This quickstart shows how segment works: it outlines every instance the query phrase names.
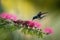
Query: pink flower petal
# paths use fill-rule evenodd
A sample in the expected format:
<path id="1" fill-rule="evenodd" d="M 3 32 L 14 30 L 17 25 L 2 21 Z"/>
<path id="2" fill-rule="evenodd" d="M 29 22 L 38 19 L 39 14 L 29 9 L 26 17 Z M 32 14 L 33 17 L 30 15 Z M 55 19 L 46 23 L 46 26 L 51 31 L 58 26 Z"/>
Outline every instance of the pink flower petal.
<path id="1" fill-rule="evenodd" d="M 39 29 L 41 28 L 41 24 L 40 23 L 35 21 L 30 20 L 26 22 L 28 23 L 27 24 L 31 27 L 37 27 L 35 28 Z"/>
<path id="2" fill-rule="evenodd" d="M 53 29 L 49 27 L 48 27 L 44 29 L 44 32 L 49 34 L 53 33 Z"/>
<path id="3" fill-rule="evenodd" d="M 17 16 L 15 15 L 10 14 L 5 12 L 4 11 L 1 15 L 0 13 L 0 17 L 6 19 L 12 20 L 16 21 L 17 20 Z"/>
<path id="4" fill-rule="evenodd" d="M 36 28 L 39 29 L 40 29 L 42 25 L 41 24 L 41 23 L 35 21 L 34 23 Z"/>

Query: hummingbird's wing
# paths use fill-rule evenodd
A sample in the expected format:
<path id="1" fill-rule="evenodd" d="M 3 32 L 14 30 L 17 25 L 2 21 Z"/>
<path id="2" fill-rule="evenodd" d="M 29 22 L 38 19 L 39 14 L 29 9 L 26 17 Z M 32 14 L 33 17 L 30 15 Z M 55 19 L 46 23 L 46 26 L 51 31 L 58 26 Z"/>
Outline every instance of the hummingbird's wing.
<path id="1" fill-rule="evenodd" d="M 39 12 L 37 15 L 39 18 L 42 14 L 42 12 Z"/>

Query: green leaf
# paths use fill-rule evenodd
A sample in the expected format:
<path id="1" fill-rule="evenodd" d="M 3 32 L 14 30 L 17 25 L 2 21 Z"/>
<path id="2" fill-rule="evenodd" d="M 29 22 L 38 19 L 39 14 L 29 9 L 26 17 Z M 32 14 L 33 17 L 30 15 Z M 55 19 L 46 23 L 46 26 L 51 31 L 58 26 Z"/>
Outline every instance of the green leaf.
<path id="1" fill-rule="evenodd" d="M 33 35 L 33 31 L 30 27 L 30 29 L 28 29 L 28 34 L 29 34 Z"/>
<path id="2" fill-rule="evenodd" d="M 42 32 L 38 32 L 38 37 L 43 38 L 43 33 Z"/>

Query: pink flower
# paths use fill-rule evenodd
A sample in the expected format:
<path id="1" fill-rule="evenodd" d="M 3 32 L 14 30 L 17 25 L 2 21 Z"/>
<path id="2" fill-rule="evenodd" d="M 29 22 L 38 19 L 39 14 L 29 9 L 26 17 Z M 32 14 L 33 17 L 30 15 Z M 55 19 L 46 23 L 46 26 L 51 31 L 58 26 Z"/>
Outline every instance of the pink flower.
<path id="1" fill-rule="evenodd" d="M 13 23 L 22 24 L 23 22 L 23 20 L 17 20 L 12 22 L 15 22 Z"/>
<path id="2" fill-rule="evenodd" d="M 10 14 L 3 12 L 4 13 L 0 14 L 0 17 L 5 19 L 14 20 L 14 21 L 17 20 L 17 16 L 15 15 Z"/>
<path id="3" fill-rule="evenodd" d="M 40 29 L 42 25 L 41 24 L 41 23 L 34 21 L 35 27 L 38 29 Z"/>
<path id="4" fill-rule="evenodd" d="M 49 27 L 48 27 L 44 29 L 44 33 L 50 34 L 53 33 L 53 29 Z"/>
<path id="5" fill-rule="evenodd" d="M 27 23 L 28 26 L 31 27 L 36 27 L 34 28 L 40 29 L 41 25 L 40 23 L 35 21 L 29 20 L 30 21 L 26 21 L 25 25 Z"/>
<path id="6" fill-rule="evenodd" d="M 28 24 L 30 27 L 34 27 L 34 23 L 30 23 Z"/>
<path id="7" fill-rule="evenodd" d="M 27 25 L 30 27 L 34 27 L 34 22 L 32 21 L 26 21 Z"/>

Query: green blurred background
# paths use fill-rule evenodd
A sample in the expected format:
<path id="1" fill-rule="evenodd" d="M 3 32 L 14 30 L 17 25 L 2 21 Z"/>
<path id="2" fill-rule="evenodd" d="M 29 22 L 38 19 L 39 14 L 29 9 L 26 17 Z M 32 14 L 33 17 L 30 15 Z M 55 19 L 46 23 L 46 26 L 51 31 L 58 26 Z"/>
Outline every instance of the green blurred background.
<path id="1" fill-rule="evenodd" d="M 54 33 L 51 35 L 47 36 L 42 40 L 60 40 L 60 0 L 1 0 L 2 6 L 4 10 L 4 11 L 9 12 L 13 14 L 15 14 L 19 17 L 18 18 L 25 20 L 31 20 L 33 16 L 37 14 L 39 11 L 44 12 L 49 12 L 47 13 L 48 15 L 46 17 L 41 20 L 38 20 L 43 24 L 43 28 L 49 26 L 53 28 L 54 29 Z M 17 34 L 20 32 L 15 32 L 14 37 L 18 39 L 13 39 L 16 40 L 22 40 L 20 36 Z"/>

